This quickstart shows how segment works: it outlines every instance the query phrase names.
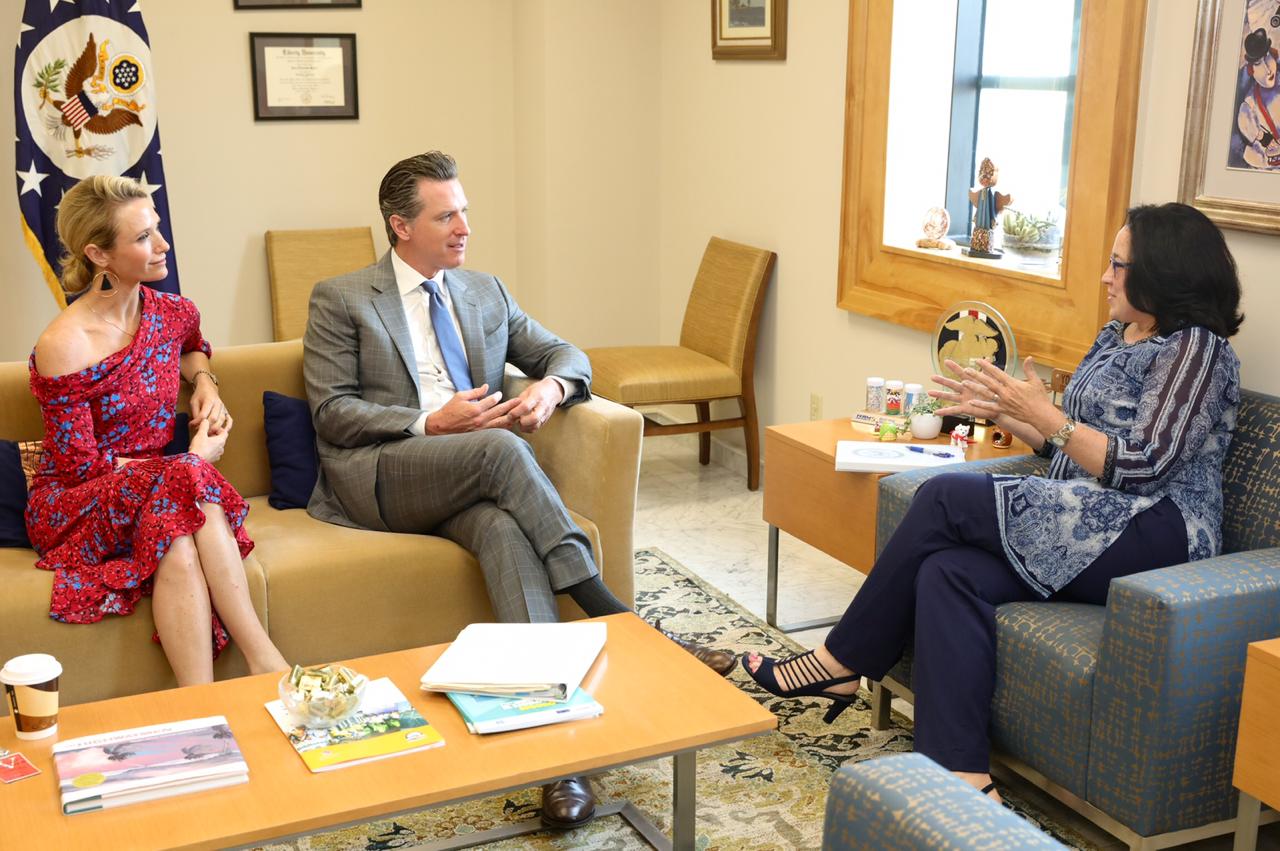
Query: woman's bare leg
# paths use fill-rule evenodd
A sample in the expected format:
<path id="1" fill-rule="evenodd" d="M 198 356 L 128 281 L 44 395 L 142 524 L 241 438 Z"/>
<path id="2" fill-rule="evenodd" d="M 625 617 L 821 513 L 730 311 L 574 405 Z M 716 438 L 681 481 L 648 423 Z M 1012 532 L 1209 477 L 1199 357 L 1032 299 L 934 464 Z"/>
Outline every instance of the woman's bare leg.
<path id="1" fill-rule="evenodd" d="M 153 619 L 165 654 L 180 686 L 212 682 L 212 636 L 209 594 L 195 544 L 190 535 L 173 539 L 168 551 L 160 560 L 155 577 L 153 595 Z"/>
<path id="2" fill-rule="evenodd" d="M 193 535 L 208 592 L 208 596 L 229 633 L 238 644 L 246 659 L 252 674 L 289 669 L 288 664 L 270 639 L 258 618 L 251 601 L 243 562 L 236 542 L 222 507 L 213 503 L 202 503 L 201 507 L 207 517 L 204 526 Z"/>

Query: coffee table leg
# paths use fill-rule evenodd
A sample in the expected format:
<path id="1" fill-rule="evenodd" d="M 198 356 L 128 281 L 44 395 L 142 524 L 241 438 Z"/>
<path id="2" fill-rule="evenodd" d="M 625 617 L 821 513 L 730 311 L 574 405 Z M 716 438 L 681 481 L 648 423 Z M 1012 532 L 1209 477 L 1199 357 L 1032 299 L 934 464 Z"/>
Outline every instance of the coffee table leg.
<path id="1" fill-rule="evenodd" d="M 691 851 L 695 848 L 696 828 L 696 750 L 677 753 L 673 758 L 673 821 L 672 846 L 675 851 Z"/>
<path id="2" fill-rule="evenodd" d="M 777 627 L 778 556 L 779 552 L 779 528 L 771 524 L 768 527 L 768 541 L 766 605 L 766 621 L 770 626 Z"/>
<path id="3" fill-rule="evenodd" d="M 1237 821 L 1234 840 L 1233 851 L 1254 851 L 1256 846 L 1260 815 L 1260 800 L 1241 791 L 1239 798 Z"/>

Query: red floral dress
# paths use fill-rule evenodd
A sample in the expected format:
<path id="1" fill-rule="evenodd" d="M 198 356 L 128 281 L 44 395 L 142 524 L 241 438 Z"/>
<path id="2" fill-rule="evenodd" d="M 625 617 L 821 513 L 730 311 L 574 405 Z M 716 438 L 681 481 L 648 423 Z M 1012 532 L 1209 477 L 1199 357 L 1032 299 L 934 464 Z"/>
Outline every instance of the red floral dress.
<path id="1" fill-rule="evenodd" d="M 161 453 L 173 435 L 182 353 L 211 349 L 200 333 L 198 309 L 189 300 L 141 286 L 141 321 L 134 341 L 85 370 L 50 378 L 37 373 L 34 351 L 29 361 L 30 387 L 41 406 L 44 424 L 44 457 L 30 489 L 26 518 L 30 540 L 40 556 L 37 567 L 55 572 L 50 612 L 53 619 L 70 623 L 95 623 L 108 614 L 131 615 L 140 596 L 152 594 L 153 575 L 174 538 L 195 533 L 204 523 L 201 501 L 223 506 L 243 558 L 254 546 L 242 526 L 249 506 L 213 466 L 192 453 L 163 457 Z M 230 638 L 215 612 L 212 625 L 215 658 Z M 138 459 L 117 469 L 116 457 Z"/>

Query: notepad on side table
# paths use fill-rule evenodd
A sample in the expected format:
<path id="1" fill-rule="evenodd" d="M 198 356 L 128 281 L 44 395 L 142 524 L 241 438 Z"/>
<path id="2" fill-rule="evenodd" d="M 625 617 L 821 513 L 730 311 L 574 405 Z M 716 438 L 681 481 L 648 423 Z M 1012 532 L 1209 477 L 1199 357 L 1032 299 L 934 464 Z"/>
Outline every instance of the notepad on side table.
<path id="1" fill-rule="evenodd" d="M 468 625 L 422 677 L 421 685 L 424 690 L 501 696 L 536 697 L 564 700 L 576 690 L 605 644 L 606 624 L 599 622 L 575 622 L 571 623 L 481 623 Z"/>
<path id="2" fill-rule="evenodd" d="M 835 470 L 839 472 L 895 472 L 943 466 L 966 461 L 963 447 L 935 444 L 912 444 L 892 442 L 860 441 L 837 441 L 835 460 Z"/>

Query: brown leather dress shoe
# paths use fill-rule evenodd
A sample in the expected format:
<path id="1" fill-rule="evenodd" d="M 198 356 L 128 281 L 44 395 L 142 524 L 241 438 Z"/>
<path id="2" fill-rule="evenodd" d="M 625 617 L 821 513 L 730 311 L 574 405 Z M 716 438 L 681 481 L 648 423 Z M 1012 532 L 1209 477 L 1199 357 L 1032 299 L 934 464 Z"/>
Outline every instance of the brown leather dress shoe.
<path id="1" fill-rule="evenodd" d="M 575 828 L 587 823 L 594 817 L 596 808 L 596 799 L 589 781 L 586 777 L 573 777 L 542 786 L 542 822 L 550 827 L 565 829 Z"/>
<path id="2" fill-rule="evenodd" d="M 660 632 L 690 654 L 721 676 L 727 676 L 734 668 L 737 662 L 737 657 L 727 652 L 716 650 L 682 639 L 670 632 L 659 628 Z"/>

